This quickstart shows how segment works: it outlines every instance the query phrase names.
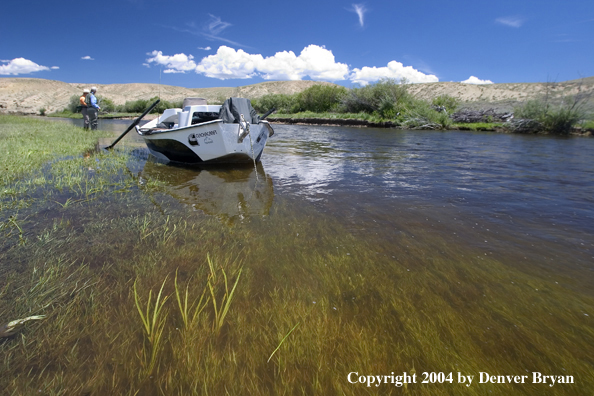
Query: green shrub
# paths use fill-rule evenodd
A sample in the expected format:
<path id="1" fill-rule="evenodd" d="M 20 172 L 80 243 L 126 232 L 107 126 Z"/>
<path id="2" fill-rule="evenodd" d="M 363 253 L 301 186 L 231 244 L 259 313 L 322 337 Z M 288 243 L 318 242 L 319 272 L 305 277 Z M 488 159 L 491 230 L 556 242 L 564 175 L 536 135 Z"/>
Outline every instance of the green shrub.
<path id="1" fill-rule="evenodd" d="M 444 109 L 449 114 L 453 114 L 457 109 L 459 105 L 459 100 L 449 95 L 444 94 L 437 97 L 432 100 L 432 105 Z"/>
<path id="2" fill-rule="evenodd" d="M 113 112 L 116 110 L 116 106 L 114 102 L 110 99 L 101 97 L 98 96 L 97 98 L 102 111 L 107 112 Z"/>
<path id="3" fill-rule="evenodd" d="M 409 102 L 409 106 L 400 117 L 400 123 L 405 126 L 413 128 L 445 129 L 447 129 L 453 122 L 446 111 L 438 111 L 433 108 L 432 104 L 422 100 L 414 99 Z"/>
<path id="4" fill-rule="evenodd" d="M 546 112 L 546 107 L 547 107 L 543 101 L 534 99 L 535 100 L 529 100 L 521 106 L 514 108 L 514 118 L 526 119 L 539 120 L 543 118 Z"/>
<path id="5" fill-rule="evenodd" d="M 123 105 L 118 106 L 117 109 L 118 112 L 133 113 L 141 113 L 145 111 L 148 106 L 148 100 L 144 99 L 140 99 L 138 100 L 132 101 L 128 101 Z"/>
<path id="6" fill-rule="evenodd" d="M 297 94 L 296 99 L 298 111 L 312 111 L 317 113 L 335 111 L 338 107 L 341 101 L 347 94 L 347 89 L 341 86 L 315 85 Z"/>
<path id="7" fill-rule="evenodd" d="M 81 111 L 78 108 L 80 95 L 74 95 L 70 97 L 69 103 L 66 109 L 64 110 L 67 110 L 72 113 L 76 113 Z"/>
<path id="8" fill-rule="evenodd" d="M 355 113 L 362 112 L 371 113 L 376 113 L 385 118 L 393 118 L 407 108 L 413 99 L 411 94 L 408 91 L 408 85 L 405 79 L 399 82 L 394 79 L 381 79 L 377 83 L 358 88 L 353 88 L 348 94 L 343 97 L 341 104 L 341 110 L 344 112 Z"/>
<path id="9" fill-rule="evenodd" d="M 583 110 L 582 102 L 577 98 L 566 97 L 560 105 L 550 105 L 547 101 L 539 100 L 531 100 L 526 102 L 523 106 L 517 107 L 514 111 L 515 118 L 522 119 L 527 119 L 534 120 L 542 124 L 545 131 L 556 134 L 567 135 L 571 131 L 572 127 L 584 118 L 585 114 Z"/>
<path id="10" fill-rule="evenodd" d="M 257 112 L 263 113 L 275 107 L 279 113 L 289 113 L 289 114 L 297 112 L 298 105 L 296 95 L 278 94 L 268 94 L 258 98 L 251 100 L 252 105 Z"/>

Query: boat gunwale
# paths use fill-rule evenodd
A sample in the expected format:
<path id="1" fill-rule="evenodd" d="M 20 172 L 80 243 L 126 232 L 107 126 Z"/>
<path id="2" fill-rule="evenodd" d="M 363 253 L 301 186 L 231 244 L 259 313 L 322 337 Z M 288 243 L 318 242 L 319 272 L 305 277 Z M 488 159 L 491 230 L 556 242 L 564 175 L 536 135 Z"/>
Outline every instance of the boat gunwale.
<path id="1" fill-rule="evenodd" d="M 179 131 L 192 128 L 203 126 L 216 123 L 224 123 L 222 119 L 215 119 L 217 120 L 212 120 L 197 124 L 171 129 L 154 129 L 150 128 L 144 132 L 141 130 L 144 128 L 136 128 L 139 135 L 145 137 L 151 136 L 153 135 Z"/>

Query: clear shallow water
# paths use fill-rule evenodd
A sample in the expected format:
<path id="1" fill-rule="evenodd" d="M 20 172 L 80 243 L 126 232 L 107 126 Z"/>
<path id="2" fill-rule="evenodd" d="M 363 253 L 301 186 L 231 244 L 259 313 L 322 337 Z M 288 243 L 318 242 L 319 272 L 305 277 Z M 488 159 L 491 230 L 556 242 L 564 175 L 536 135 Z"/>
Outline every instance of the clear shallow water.
<path id="1" fill-rule="evenodd" d="M 402 235 L 431 232 L 453 242 L 475 248 L 510 265 L 532 273 L 544 271 L 552 276 L 562 275 L 571 279 L 575 287 L 586 290 L 594 279 L 594 159 L 594 139 L 461 132 L 409 131 L 331 127 L 275 125 L 276 134 L 270 139 L 262 159 L 257 183 L 254 170 L 207 169 L 203 171 L 166 166 L 156 167 L 149 161 L 142 175 L 156 177 L 170 185 L 171 194 L 194 209 L 201 208 L 207 213 L 232 217 L 240 213 L 243 196 L 259 196 L 259 202 L 251 204 L 258 209 L 243 213 L 267 215 L 273 206 L 272 197 L 278 202 L 288 199 L 295 205 L 311 206 L 321 213 L 339 221 L 357 236 L 389 247 L 392 240 Z M 143 144 L 139 138 L 131 132 L 125 139 L 130 144 Z M 222 195 L 232 198 L 223 203 Z"/>
<path id="2" fill-rule="evenodd" d="M 206 255 L 233 274 L 241 264 L 244 271 L 223 333 L 213 336 L 208 312 L 195 332 L 179 333 L 180 318 L 173 296 L 167 306 L 166 340 L 155 380 L 135 385 L 146 394 L 160 394 L 162 386 L 178 386 L 183 395 L 197 383 L 211 394 L 302 394 L 360 394 L 365 391 L 347 382 L 348 373 L 382 374 L 407 371 L 457 371 L 477 375 L 479 371 L 516 375 L 532 371 L 576 375 L 576 386 L 555 388 L 556 394 L 591 394 L 593 344 L 592 279 L 592 140 L 455 132 L 430 132 L 277 125 L 258 168 L 182 168 L 153 162 L 139 139 L 131 132 L 120 144 L 134 154 L 113 165 L 127 187 L 94 198 L 65 188 L 20 213 L 29 243 L 9 248 L 6 263 L 46 262 L 46 253 L 89 265 L 95 276 L 98 307 L 47 323 L 93 323 L 79 329 L 47 330 L 47 342 L 64 342 L 66 346 L 44 348 L 38 357 L 40 367 L 70 355 L 59 350 L 77 350 L 82 328 L 94 345 L 82 353 L 78 365 L 68 360 L 68 380 L 78 383 L 89 372 L 97 373 L 99 394 L 126 393 L 109 391 L 110 387 L 124 389 L 143 368 L 139 353 L 144 346 L 131 287 L 136 279 L 145 298 L 165 283 L 165 293 L 172 296 L 172 273 L 191 283 L 191 293 L 197 298 L 207 276 Z M 487 394 L 541 394 L 549 385 L 485 385 L 468 389 L 461 385 L 414 388 L 420 394 Z M 93 177 L 116 156 L 90 157 L 83 170 Z M 296 323 L 298 327 L 270 362 L 265 361 Z M 114 372 L 111 361 L 130 371 Z M 141 188 L 158 179 L 159 188 Z M 105 337 L 116 332 L 119 344 Z M 122 132 L 129 124 L 124 122 L 113 132 Z M 187 357 L 186 350 L 198 351 L 197 355 Z"/>
<path id="3" fill-rule="evenodd" d="M 510 265 L 520 266 L 529 271 L 549 271 L 555 274 L 569 274 L 587 290 L 594 274 L 594 205 L 594 139 L 584 139 L 463 132 L 403 131 L 330 127 L 279 126 L 275 127 L 277 134 L 270 140 L 262 161 L 264 168 L 274 181 L 275 195 L 298 196 L 347 223 L 352 230 L 363 237 L 382 240 L 387 244 L 399 232 L 415 233 L 431 230 L 443 236 L 496 255 Z"/>
<path id="4" fill-rule="evenodd" d="M 120 144 L 135 148 L 138 161 L 130 166 L 146 178 L 155 177 L 169 185 L 172 196 L 195 210 L 204 209 L 205 213 L 233 218 L 254 215 L 267 215 L 274 206 L 273 197 L 279 202 L 288 199 L 295 205 L 309 206 L 339 221 L 353 233 L 386 244 L 403 233 L 410 235 L 429 231 L 497 257 L 509 264 L 531 272 L 545 271 L 570 277 L 576 282 L 575 286 L 587 290 L 594 279 L 594 139 L 469 132 L 402 131 L 385 129 L 274 125 L 276 134 L 268 141 L 257 176 L 253 170 L 213 169 L 202 170 L 144 164 L 149 155 L 141 139 L 132 130 Z M 101 120 L 100 129 L 121 133 L 129 126 L 132 120 Z M 245 210 L 245 196 L 259 197 Z M 65 120 L 77 124 L 83 120 Z"/>

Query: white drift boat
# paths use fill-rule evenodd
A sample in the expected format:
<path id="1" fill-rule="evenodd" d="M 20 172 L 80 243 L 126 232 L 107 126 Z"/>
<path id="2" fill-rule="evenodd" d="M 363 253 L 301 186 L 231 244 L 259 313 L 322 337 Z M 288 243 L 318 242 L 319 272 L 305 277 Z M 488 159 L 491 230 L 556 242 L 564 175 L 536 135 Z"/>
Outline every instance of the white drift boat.
<path id="1" fill-rule="evenodd" d="M 275 133 L 269 123 L 263 119 L 267 114 L 260 118 L 247 98 L 228 98 L 223 105 L 208 105 L 205 99 L 199 98 L 186 98 L 183 104 L 183 109 L 176 108 L 165 110 L 161 116 L 149 122 L 141 127 L 135 126 L 138 133 L 144 140 L 151 154 L 161 160 L 189 164 L 234 163 L 248 163 L 259 162 L 268 138 Z"/>

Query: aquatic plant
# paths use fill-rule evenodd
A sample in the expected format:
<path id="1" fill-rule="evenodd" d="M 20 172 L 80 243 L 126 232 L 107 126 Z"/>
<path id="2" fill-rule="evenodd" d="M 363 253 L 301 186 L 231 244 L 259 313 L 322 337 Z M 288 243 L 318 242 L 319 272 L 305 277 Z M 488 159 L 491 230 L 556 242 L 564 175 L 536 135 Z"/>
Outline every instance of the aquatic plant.
<path id="1" fill-rule="evenodd" d="M 473 243 L 474 223 L 462 229 L 467 235 L 454 235 L 446 225 L 438 226 L 430 211 L 397 214 L 373 230 L 389 225 L 389 231 L 378 235 L 366 225 L 335 218 L 338 210 L 277 194 L 270 216 L 254 217 L 230 224 L 200 211 L 193 211 L 158 190 L 145 190 L 135 173 L 126 171 L 131 156 L 125 152 L 68 159 L 62 164 L 28 166 L 7 184 L 4 201 L 27 200 L 31 206 L 20 208 L 15 219 L 28 243 L 16 244 L 20 230 L 8 219 L 17 213 L 13 206 L 0 209 L 4 238 L 0 238 L 0 317 L 9 320 L 47 314 L 46 320 L 30 322 L 18 335 L 0 341 L 0 388 L 9 394 L 120 394 L 124 395 L 245 394 L 333 394 L 356 395 L 373 392 L 377 389 L 347 382 L 348 374 L 357 370 L 361 375 L 436 372 L 475 374 L 481 372 L 522 374 L 528 371 L 575 376 L 576 384 L 555 385 L 555 395 L 594 394 L 592 360 L 594 340 L 590 276 L 568 265 L 552 267 L 550 258 L 562 260 L 565 256 L 546 257 L 545 246 L 530 247 L 531 239 L 514 252 L 494 227 L 489 233 L 502 245 Z M 416 384 L 407 384 L 405 393 L 424 395 L 447 394 L 542 394 L 549 384 Z M 380 386 L 379 393 L 400 394 L 404 391 L 390 384 Z M 35 138 L 19 149 L 26 153 L 35 149 Z M 439 211 L 456 218 L 460 211 L 442 207 Z M 177 273 L 172 283 L 167 274 Z M 364 209 L 374 216 L 373 206 Z"/>
<path id="2" fill-rule="evenodd" d="M 184 326 L 184 329 L 187 330 L 196 325 L 197 318 L 207 305 L 209 299 L 206 295 L 207 288 L 205 286 L 200 296 L 200 298 L 190 302 L 189 291 L 190 281 L 186 286 L 184 294 L 180 296 L 180 288 L 177 281 L 177 270 L 174 283 L 175 287 L 176 298 Z"/>
<path id="3" fill-rule="evenodd" d="M 241 275 L 242 268 L 239 269 L 233 288 L 229 291 L 228 279 L 224 268 L 222 266 L 220 269 L 224 281 L 221 283 L 213 262 L 208 254 L 207 259 L 210 271 L 208 282 L 208 287 L 211 297 L 211 301 L 213 305 L 214 317 L 213 330 L 218 334 L 223 326 L 223 325 L 231 304 L 233 300 L 233 296 Z M 216 295 L 222 292 L 224 293 L 217 304 L 218 297 Z M 222 289 L 221 292 L 217 289 Z"/>
<path id="4" fill-rule="evenodd" d="M 167 312 L 163 312 L 163 307 L 169 296 L 165 296 L 161 299 L 163 290 L 167 277 L 163 282 L 154 303 L 152 301 L 152 289 L 150 290 L 146 304 L 146 309 L 142 306 L 139 295 L 137 291 L 137 281 L 134 282 L 133 288 L 135 303 L 144 328 L 145 334 L 149 344 L 141 357 L 147 375 L 152 373 L 157 363 L 158 355 L 162 347 L 161 343 L 167 315 Z"/>

